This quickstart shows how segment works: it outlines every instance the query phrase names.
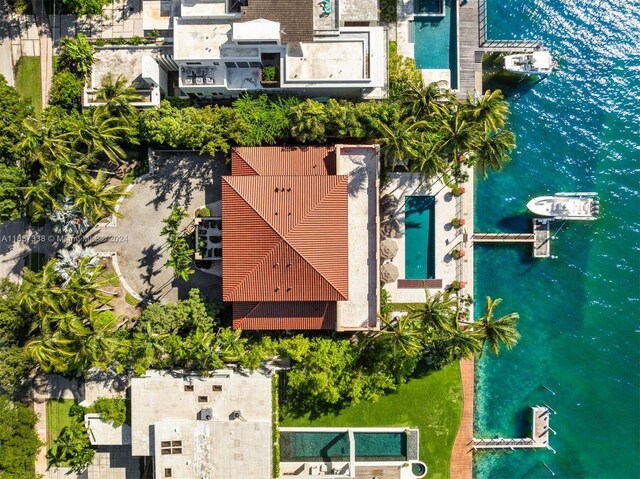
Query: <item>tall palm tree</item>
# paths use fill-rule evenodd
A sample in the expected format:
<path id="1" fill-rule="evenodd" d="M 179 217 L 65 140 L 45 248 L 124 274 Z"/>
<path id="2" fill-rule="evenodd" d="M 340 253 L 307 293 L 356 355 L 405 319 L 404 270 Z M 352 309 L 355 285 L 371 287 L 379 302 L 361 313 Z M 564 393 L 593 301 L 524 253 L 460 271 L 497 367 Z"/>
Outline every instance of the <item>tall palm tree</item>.
<path id="1" fill-rule="evenodd" d="M 75 244 L 69 249 L 63 249 L 58 253 L 59 259 L 55 264 L 54 268 L 63 281 L 63 286 L 70 282 L 74 274 L 82 274 L 80 269 L 85 264 L 82 260 L 87 257 L 86 268 L 96 268 L 100 260 L 96 251 L 92 248 L 84 248 L 79 244 Z"/>
<path id="2" fill-rule="evenodd" d="M 27 205 L 28 216 L 33 220 L 38 221 L 46 219 L 54 209 L 61 209 L 55 194 L 55 185 L 50 181 L 41 173 L 40 178 L 28 186 L 24 190 L 25 202 Z"/>
<path id="3" fill-rule="evenodd" d="M 452 97 L 450 91 L 446 89 L 442 81 L 438 82 L 432 82 L 425 86 L 420 82 L 408 82 L 406 91 L 402 99 L 402 104 L 409 115 L 416 118 L 420 118 L 426 115 L 430 115 L 434 113 L 437 105 L 449 101 Z"/>
<path id="4" fill-rule="evenodd" d="M 25 154 L 26 158 L 33 163 L 38 163 L 43 166 L 49 161 L 60 156 L 67 157 L 71 152 L 65 140 L 57 135 L 53 133 L 53 125 L 47 122 L 30 117 L 23 120 L 22 127 L 22 139 L 18 146 Z"/>
<path id="5" fill-rule="evenodd" d="M 381 329 L 374 334 L 374 338 L 379 341 L 384 341 L 392 351 L 401 351 L 405 356 L 414 357 L 418 356 L 422 349 L 422 334 L 420 325 L 411 315 L 407 314 L 392 318 L 390 314 L 384 315 L 379 314 L 378 317 L 381 323 Z"/>
<path id="6" fill-rule="evenodd" d="M 291 131 L 291 135 L 298 141 L 303 143 L 321 141 L 325 140 L 327 117 L 324 105 L 311 99 L 307 99 L 291 109 L 291 120 L 292 124 Z"/>
<path id="7" fill-rule="evenodd" d="M 380 151 L 386 165 L 393 165 L 397 161 L 410 161 L 421 157 L 424 151 L 423 134 L 429 126 L 428 122 L 424 121 L 416 121 L 414 117 L 408 117 L 398 123 L 389 124 L 379 120 L 374 120 L 374 126 L 377 131 L 377 140 L 382 143 Z"/>
<path id="8" fill-rule="evenodd" d="M 518 313 L 512 313 L 496 318 L 493 317 L 494 308 L 502 302 L 502 299 L 493 300 L 487 295 L 484 315 L 475 322 L 473 328 L 479 334 L 481 339 L 484 343 L 488 344 L 492 352 L 497 356 L 500 352 L 500 346 L 503 345 L 508 349 L 513 348 L 518 342 L 520 335 L 516 328 L 519 317 Z"/>
<path id="9" fill-rule="evenodd" d="M 109 111 L 102 108 L 93 108 L 77 118 L 72 120 L 72 129 L 58 137 L 68 142 L 73 150 L 85 152 L 90 155 L 104 154 L 111 161 L 116 163 L 125 159 L 125 152 L 118 143 L 134 135 L 135 131 L 131 126 L 122 123 L 119 118 L 110 116 Z"/>
<path id="10" fill-rule="evenodd" d="M 438 137 L 440 141 L 438 147 L 445 155 L 448 160 L 455 160 L 461 155 L 474 149 L 478 143 L 480 134 L 478 129 L 471 122 L 467 121 L 462 111 L 458 108 L 441 120 Z"/>
<path id="11" fill-rule="evenodd" d="M 116 209 L 119 200 L 122 196 L 126 196 L 125 187 L 120 185 L 116 186 L 110 186 L 108 177 L 102 169 L 95 179 L 84 184 L 82 189 L 74 192 L 75 206 L 80 210 L 81 214 L 89 220 L 93 225 L 109 215 L 120 216 Z"/>
<path id="12" fill-rule="evenodd" d="M 137 114 L 137 109 L 131 104 L 144 100 L 136 91 L 136 88 L 122 75 L 115 76 L 111 73 L 109 73 L 101 79 L 101 86 L 96 93 L 96 98 L 101 101 L 112 116 L 122 118 L 128 120 Z"/>
<path id="13" fill-rule="evenodd" d="M 506 163 L 510 161 L 509 153 L 515 146 L 515 136 L 511 131 L 505 130 L 500 130 L 496 132 L 485 133 L 478 145 L 473 160 L 473 164 L 481 170 L 485 179 L 488 175 L 488 170 L 501 171 Z"/>
<path id="14" fill-rule="evenodd" d="M 487 90 L 482 96 L 475 98 L 469 93 L 466 100 L 462 107 L 465 114 L 468 119 L 481 125 L 484 132 L 496 131 L 504 126 L 509 112 L 508 106 L 500 90 Z"/>
<path id="15" fill-rule="evenodd" d="M 53 226 L 54 232 L 61 234 L 69 234 L 75 236 L 83 234 L 89 229 L 91 225 L 87 218 L 83 216 L 75 205 L 73 200 L 67 197 L 65 197 L 58 200 L 57 205 L 48 215 L 49 219 L 53 222 Z"/>
<path id="16" fill-rule="evenodd" d="M 222 328 L 217 331 L 216 337 L 217 349 L 218 354 L 223 361 L 228 362 L 237 362 L 244 356 L 247 339 L 241 337 L 241 331 L 236 329 L 228 328 Z"/>

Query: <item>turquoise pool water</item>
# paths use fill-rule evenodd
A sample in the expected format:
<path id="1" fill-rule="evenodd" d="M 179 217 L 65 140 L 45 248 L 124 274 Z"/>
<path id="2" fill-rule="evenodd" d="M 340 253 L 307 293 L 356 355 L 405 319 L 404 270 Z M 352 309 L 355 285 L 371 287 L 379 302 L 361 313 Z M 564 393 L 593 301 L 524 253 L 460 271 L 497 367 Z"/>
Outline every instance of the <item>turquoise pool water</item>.
<path id="1" fill-rule="evenodd" d="M 350 454 L 349 433 L 286 431 L 281 431 L 280 435 L 281 455 L 281 461 L 307 461 L 312 462 L 349 460 Z M 354 436 L 356 461 L 402 461 L 407 459 L 407 436 L 402 432 L 397 433 L 373 432 L 355 432 Z"/>
<path id="2" fill-rule="evenodd" d="M 457 3 L 445 0 L 444 16 L 416 16 L 410 26 L 414 44 L 414 55 L 417 68 L 422 69 L 449 69 L 451 73 L 451 86 L 455 89 L 458 83 L 457 76 L 458 65 L 457 52 Z M 421 4 L 417 3 L 418 9 Z"/>
<path id="3" fill-rule="evenodd" d="M 533 260 L 528 247 L 477 247 L 475 257 L 476 305 L 487 295 L 504 298 L 496 314 L 519 311 L 521 344 L 496 358 L 487 353 L 480 359 L 477 370 L 476 434 L 489 437 L 527 434 L 528 406 L 546 402 L 558 412 L 551 416 L 551 427 L 558 432 L 550 438 L 555 451 L 484 453 L 476 455 L 476 479 L 551 478 L 542 461 L 554 471 L 556 479 L 637 479 L 640 475 L 640 339 L 640 185 L 640 74 L 640 10 L 638 2 L 622 2 L 575 0 L 489 0 L 490 37 L 496 39 L 540 37 L 560 60 L 560 71 L 535 85 L 526 81 L 517 85 L 495 84 L 487 86 L 506 89 L 512 112 L 510 126 L 516 133 L 518 146 L 505 170 L 484 181 L 479 178 L 476 193 L 476 231 L 529 231 L 525 204 L 531 197 L 557 191 L 596 191 L 600 194 L 603 216 L 595 222 L 567 222 L 550 246 L 557 259 Z M 542 385 L 557 393 L 552 395 Z"/>
<path id="4" fill-rule="evenodd" d="M 435 212 L 435 196 L 405 196 L 405 279 L 435 279 L 435 222 L 434 218 Z"/>

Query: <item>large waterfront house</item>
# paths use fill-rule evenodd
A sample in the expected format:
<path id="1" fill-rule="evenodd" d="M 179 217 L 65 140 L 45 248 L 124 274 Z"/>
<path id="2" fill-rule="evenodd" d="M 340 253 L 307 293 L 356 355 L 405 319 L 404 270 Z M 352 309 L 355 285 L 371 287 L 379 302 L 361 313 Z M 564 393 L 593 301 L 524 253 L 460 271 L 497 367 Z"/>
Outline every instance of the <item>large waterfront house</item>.
<path id="1" fill-rule="evenodd" d="M 233 327 L 248 330 L 301 330 L 328 329 L 341 331 L 374 329 L 378 327 L 376 312 L 379 304 L 378 253 L 378 147 L 371 145 L 338 145 L 334 146 L 235 148 L 232 154 L 231 175 L 222 178 L 222 256 L 223 300 L 233 303 Z"/>
<path id="2" fill-rule="evenodd" d="M 377 3 L 360 0 L 297 0 L 292 2 L 284 0 L 150 0 L 143 2 L 143 27 L 145 34 L 160 34 L 163 41 L 154 48 L 120 47 L 99 49 L 96 59 L 120 71 L 119 64 L 124 66 L 122 74 L 138 88 L 145 99 L 137 106 L 146 107 L 157 105 L 163 96 L 185 96 L 202 101 L 236 97 L 247 91 L 270 91 L 295 94 L 308 97 L 341 97 L 375 99 L 387 97 L 387 41 L 385 29 L 378 25 Z M 97 104 L 94 94 L 100 83 L 100 74 L 92 76 L 83 99 L 85 107 Z"/>

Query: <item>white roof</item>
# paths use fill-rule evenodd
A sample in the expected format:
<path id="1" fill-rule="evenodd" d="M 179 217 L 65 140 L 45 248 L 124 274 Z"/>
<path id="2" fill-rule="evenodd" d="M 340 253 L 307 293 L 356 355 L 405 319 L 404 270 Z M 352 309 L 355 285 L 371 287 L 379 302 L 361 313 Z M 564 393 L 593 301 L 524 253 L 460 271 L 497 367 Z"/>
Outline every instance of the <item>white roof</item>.
<path id="1" fill-rule="evenodd" d="M 232 35 L 233 41 L 280 41 L 280 23 L 263 19 L 257 19 L 252 21 L 242 22 L 237 22 L 233 24 L 233 33 Z"/>

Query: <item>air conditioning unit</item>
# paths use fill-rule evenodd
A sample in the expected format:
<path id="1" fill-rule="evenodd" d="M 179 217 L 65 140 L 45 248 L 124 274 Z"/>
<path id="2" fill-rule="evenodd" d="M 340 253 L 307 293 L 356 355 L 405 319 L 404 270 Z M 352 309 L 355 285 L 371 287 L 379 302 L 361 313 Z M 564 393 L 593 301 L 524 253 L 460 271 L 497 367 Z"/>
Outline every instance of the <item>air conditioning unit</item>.
<path id="1" fill-rule="evenodd" d="M 200 420 L 204 421 L 208 421 L 212 420 L 213 416 L 213 412 L 211 408 L 207 408 L 200 410 L 198 413 L 197 419 Z"/>

